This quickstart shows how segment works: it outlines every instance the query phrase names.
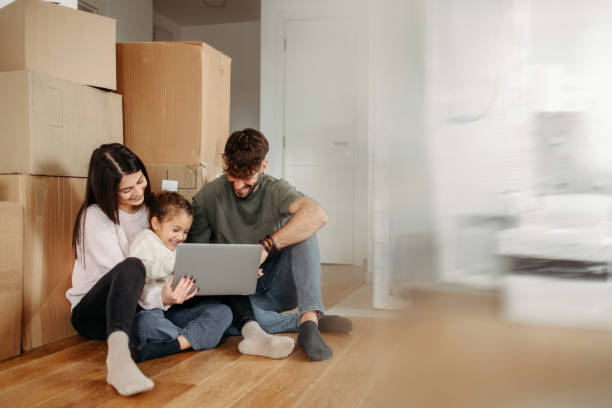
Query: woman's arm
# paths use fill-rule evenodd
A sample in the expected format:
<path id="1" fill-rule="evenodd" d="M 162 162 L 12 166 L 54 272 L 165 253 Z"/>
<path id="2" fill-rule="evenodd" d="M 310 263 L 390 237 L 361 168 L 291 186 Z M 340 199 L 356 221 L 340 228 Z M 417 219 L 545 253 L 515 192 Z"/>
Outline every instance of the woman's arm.
<path id="1" fill-rule="evenodd" d="M 126 259 L 127 255 L 122 248 L 118 234 L 118 226 L 113 223 L 102 211 L 98 206 L 90 206 L 85 213 L 85 222 L 83 230 L 84 245 L 84 251 L 80 255 L 85 258 L 77 261 L 88 263 L 93 262 L 102 275 L 107 272 L 120 262 Z"/>

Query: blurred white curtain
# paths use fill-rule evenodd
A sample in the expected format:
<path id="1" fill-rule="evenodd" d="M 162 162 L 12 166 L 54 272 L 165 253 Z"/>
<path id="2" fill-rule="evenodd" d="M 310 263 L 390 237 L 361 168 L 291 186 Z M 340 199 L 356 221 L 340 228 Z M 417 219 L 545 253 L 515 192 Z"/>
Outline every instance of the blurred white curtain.
<path id="1" fill-rule="evenodd" d="M 377 308 L 392 308 L 398 303 L 394 298 L 394 285 L 416 275 L 430 273 L 417 266 L 424 264 L 417 253 L 423 238 L 431 235 L 431 199 L 428 163 L 424 133 L 424 68 L 425 60 L 424 45 L 425 9 L 423 0 L 371 0 L 369 4 L 370 60 L 369 124 L 369 171 L 370 203 L 369 266 L 374 288 L 373 306 Z"/>

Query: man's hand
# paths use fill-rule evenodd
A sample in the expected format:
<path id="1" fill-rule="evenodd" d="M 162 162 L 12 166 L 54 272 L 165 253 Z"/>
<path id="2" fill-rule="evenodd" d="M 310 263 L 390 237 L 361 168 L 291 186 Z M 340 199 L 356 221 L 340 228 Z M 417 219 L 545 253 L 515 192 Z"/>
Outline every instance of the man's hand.
<path id="1" fill-rule="evenodd" d="M 258 270 L 258 277 L 259 279 L 262 275 L 263 277 L 263 271 L 261 267 L 267 258 L 268 256 L 268 252 L 262 246 L 262 252 L 260 258 L 260 267 Z"/>
<path id="2" fill-rule="evenodd" d="M 170 279 L 163 288 L 161 293 L 162 301 L 165 306 L 176 304 L 181 304 L 197 295 L 198 289 L 192 291 L 195 280 L 191 277 L 183 276 L 177 284 L 176 288 L 172 289 L 173 275 L 171 275 Z"/>

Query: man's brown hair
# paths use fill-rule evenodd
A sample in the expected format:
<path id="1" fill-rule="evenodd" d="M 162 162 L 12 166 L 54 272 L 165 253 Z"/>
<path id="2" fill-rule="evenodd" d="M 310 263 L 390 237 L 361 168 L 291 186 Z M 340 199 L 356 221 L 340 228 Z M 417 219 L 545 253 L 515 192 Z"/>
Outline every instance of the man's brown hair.
<path id="1" fill-rule="evenodd" d="M 258 171 L 269 149 L 268 141 L 262 133 L 252 128 L 245 128 L 245 129 L 233 132 L 227 140 L 222 157 L 224 161 L 224 171 L 231 176 L 240 179 L 248 178 Z"/>

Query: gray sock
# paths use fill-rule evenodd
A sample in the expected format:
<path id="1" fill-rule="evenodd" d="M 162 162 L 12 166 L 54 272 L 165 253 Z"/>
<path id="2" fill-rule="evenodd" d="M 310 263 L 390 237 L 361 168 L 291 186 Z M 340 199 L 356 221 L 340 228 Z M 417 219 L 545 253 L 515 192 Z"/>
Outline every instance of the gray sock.
<path id="1" fill-rule="evenodd" d="M 294 339 L 284 336 L 277 336 L 271 335 L 265 332 L 256 321 L 248 321 L 241 330 L 241 333 L 244 338 L 238 345 L 239 351 L 244 354 L 255 355 L 273 358 L 283 358 L 288 356 L 293 351 L 294 345 Z"/>
<path id="2" fill-rule="evenodd" d="M 131 357 L 128 342 L 128 337 L 126 333 L 122 331 L 115 331 L 109 335 L 107 340 L 108 348 L 106 361 L 107 369 L 107 382 L 115 388 L 119 394 L 127 396 L 150 390 L 154 387 L 154 383 L 141 372 Z"/>
<path id="3" fill-rule="evenodd" d="M 299 328 L 299 332 L 297 340 L 297 345 L 304 348 L 307 356 L 310 360 L 317 361 L 325 360 L 330 358 L 333 356 L 333 352 L 330 347 L 326 345 L 322 338 L 317 325 L 315 322 L 308 320 L 301 324 Z"/>
<path id="4" fill-rule="evenodd" d="M 351 320 L 345 317 L 336 315 L 325 315 L 319 318 L 318 325 L 320 332 L 333 332 L 348 333 L 353 329 L 353 325 Z"/>

